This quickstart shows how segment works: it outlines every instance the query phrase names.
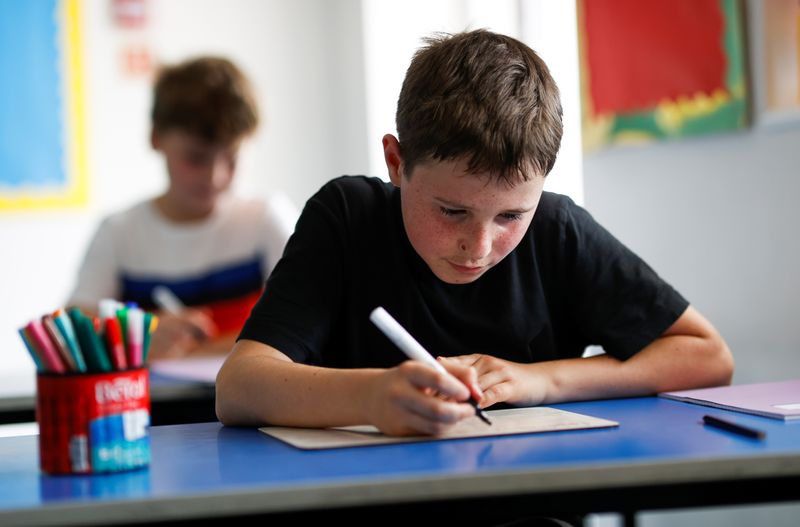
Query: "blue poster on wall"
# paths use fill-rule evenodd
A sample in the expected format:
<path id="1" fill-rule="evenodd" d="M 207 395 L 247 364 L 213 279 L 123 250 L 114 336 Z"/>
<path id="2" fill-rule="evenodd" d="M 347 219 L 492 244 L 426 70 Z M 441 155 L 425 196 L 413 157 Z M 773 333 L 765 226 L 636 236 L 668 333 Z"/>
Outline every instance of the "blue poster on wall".
<path id="1" fill-rule="evenodd" d="M 0 0 L 0 153 L 0 210 L 40 207 L 74 206 L 86 203 L 86 182 L 82 88 L 80 33 L 77 0 L 40 0 L 23 2 Z"/>

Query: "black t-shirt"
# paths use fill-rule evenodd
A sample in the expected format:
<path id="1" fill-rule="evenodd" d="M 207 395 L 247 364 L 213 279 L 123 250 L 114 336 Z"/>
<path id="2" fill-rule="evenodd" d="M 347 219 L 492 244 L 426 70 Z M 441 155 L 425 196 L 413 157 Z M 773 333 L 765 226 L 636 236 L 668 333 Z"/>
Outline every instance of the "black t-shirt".
<path id="1" fill-rule="evenodd" d="M 522 363 L 580 356 L 588 345 L 601 345 L 609 355 L 626 360 L 663 333 L 686 309 L 688 302 L 640 259 L 566 196 L 544 192 L 529 228 L 519 245 L 503 260 L 473 283 L 458 285 L 446 284 L 436 277 L 410 245 L 402 221 L 399 190 L 377 178 L 347 175 L 328 182 L 307 202 L 283 255 L 270 276 L 264 293 L 252 312 L 239 337 L 269 344 L 297 362 L 330 367 L 391 367 L 407 359 L 369 320 L 369 313 L 381 305 L 436 357 L 483 353 Z"/>

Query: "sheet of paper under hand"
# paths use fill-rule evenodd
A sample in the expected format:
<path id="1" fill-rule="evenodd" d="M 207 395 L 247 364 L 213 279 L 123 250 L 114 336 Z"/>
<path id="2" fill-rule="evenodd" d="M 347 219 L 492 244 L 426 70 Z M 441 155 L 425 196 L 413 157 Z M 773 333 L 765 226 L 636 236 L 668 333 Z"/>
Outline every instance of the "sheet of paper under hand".
<path id="1" fill-rule="evenodd" d="M 367 425 L 324 429 L 281 427 L 263 427 L 258 430 L 268 435 L 301 449 L 320 449 L 350 447 L 477 437 L 497 436 L 543 432 L 613 427 L 618 426 L 617 422 L 548 407 L 530 407 L 487 411 L 494 425 L 489 428 L 476 417 L 463 421 L 445 434 L 436 436 L 419 436 L 397 437 L 383 435 L 377 428 Z"/>

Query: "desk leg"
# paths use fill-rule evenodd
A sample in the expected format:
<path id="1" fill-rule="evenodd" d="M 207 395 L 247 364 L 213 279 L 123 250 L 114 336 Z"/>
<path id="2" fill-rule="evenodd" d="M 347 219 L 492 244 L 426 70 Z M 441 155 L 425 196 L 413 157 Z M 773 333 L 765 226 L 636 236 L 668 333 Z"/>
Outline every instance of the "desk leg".
<path id="1" fill-rule="evenodd" d="M 623 523 L 624 527 L 636 527 L 636 511 L 627 511 L 622 514 L 623 518 Z"/>

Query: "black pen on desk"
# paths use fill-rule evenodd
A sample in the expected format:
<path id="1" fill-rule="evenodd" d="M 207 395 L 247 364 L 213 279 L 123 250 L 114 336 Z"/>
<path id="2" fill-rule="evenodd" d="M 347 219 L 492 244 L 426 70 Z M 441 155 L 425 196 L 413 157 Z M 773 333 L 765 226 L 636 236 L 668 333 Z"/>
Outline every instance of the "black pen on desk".
<path id="1" fill-rule="evenodd" d="M 431 366 L 441 372 L 449 375 L 445 368 L 400 325 L 386 310 L 381 307 L 377 307 L 372 312 L 369 318 L 381 331 L 411 359 L 423 362 Z M 492 424 L 485 412 L 480 407 L 474 397 L 470 395 L 468 402 L 474 407 L 476 415 L 488 425 Z"/>
<path id="2" fill-rule="evenodd" d="M 764 439 L 766 436 L 766 432 L 745 426 L 717 417 L 709 415 L 703 415 L 703 423 L 710 426 L 737 434 L 746 437 L 754 439 Z"/>

